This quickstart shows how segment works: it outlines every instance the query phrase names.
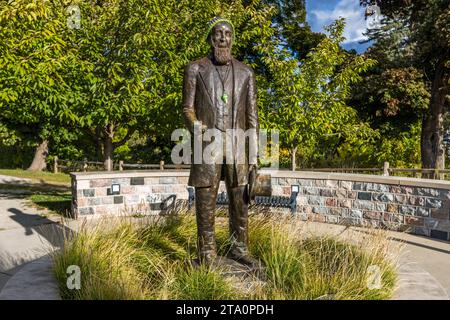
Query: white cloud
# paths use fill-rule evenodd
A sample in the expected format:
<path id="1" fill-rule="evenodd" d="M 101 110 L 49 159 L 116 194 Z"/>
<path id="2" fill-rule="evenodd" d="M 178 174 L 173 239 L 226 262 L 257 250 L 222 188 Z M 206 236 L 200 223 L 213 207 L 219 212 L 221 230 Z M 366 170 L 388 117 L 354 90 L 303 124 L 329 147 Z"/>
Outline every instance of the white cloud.
<path id="1" fill-rule="evenodd" d="M 345 18 L 346 26 L 344 31 L 345 43 L 355 42 L 368 39 L 363 34 L 366 30 L 367 24 L 364 18 L 364 9 L 359 6 L 359 1 L 355 0 L 340 0 L 334 8 L 329 10 L 311 10 L 311 17 L 315 20 L 315 24 L 322 27 L 331 23 L 341 17 Z"/>

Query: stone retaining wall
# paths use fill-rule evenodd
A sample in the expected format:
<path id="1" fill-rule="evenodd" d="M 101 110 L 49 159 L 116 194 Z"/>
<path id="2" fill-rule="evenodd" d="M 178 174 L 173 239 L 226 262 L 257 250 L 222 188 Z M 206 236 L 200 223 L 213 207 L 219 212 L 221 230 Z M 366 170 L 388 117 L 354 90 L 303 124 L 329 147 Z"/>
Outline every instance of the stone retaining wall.
<path id="1" fill-rule="evenodd" d="M 290 195 L 292 185 L 298 185 L 300 190 L 297 200 L 297 213 L 301 219 L 333 223 L 359 225 L 370 225 L 397 230 L 407 230 L 414 233 L 450 241 L 450 181 L 438 181 L 434 180 L 352 174 L 313 172 L 263 171 L 272 175 L 273 195 Z M 73 213 L 77 216 L 95 216 L 107 214 L 141 214 L 158 212 L 158 203 L 174 193 L 178 200 L 186 200 L 188 196 L 187 187 L 189 171 L 125 171 L 121 172 L 72 173 Z M 120 184 L 120 194 L 111 195 L 111 184 Z M 220 192 L 226 190 L 222 184 Z"/>

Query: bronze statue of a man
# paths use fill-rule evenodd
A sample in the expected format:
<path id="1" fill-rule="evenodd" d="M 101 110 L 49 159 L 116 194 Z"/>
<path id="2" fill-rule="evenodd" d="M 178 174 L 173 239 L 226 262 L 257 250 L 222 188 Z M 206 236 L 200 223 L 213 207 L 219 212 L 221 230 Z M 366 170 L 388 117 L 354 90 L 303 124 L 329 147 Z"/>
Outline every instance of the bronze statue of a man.
<path id="1" fill-rule="evenodd" d="M 213 18 L 208 27 L 207 40 L 211 47 L 211 54 L 207 57 L 189 63 L 185 68 L 183 94 L 183 110 L 186 123 L 195 141 L 200 141 L 195 137 L 211 129 L 228 134 L 232 130 L 248 131 L 252 129 L 256 132 L 258 128 L 258 118 L 256 100 L 255 76 L 251 68 L 231 57 L 231 49 L 234 38 L 234 27 L 230 21 L 222 18 Z M 248 209 L 249 197 L 248 190 L 249 172 L 255 168 L 256 163 L 248 160 L 248 148 L 241 144 L 236 145 L 234 141 L 231 148 L 233 153 L 245 152 L 246 157 L 244 162 L 237 161 L 235 156 L 231 162 L 225 160 L 226 150 L 220 154 L 220 161 L 212 163 L 198 163 L 192 162 L 189 181 L 189 185 L 195 187 L 199 258 L 201 263 L 213 264 L 217 257 L 214 227 L 214 214 L 219 184 L 221 180 L 225 181 L 229 202 L 229 222 L 231 246 L 229 258 L 253 267 L 257 261 L 248 254 Z M 200 124 L 200 131 L 194 128 Z M 201 138 L 202 145 L 208 145 Z"/>

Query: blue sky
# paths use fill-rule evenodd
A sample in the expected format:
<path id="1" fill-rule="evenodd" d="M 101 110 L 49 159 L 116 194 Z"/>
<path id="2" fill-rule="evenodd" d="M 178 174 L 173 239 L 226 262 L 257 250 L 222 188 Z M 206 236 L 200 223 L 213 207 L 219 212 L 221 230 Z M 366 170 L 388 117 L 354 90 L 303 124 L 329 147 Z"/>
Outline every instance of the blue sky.
<path id="1" fill-rule="evenodd" d="M 307 20 L 314 32 L 323 32 L 323 26 L 331 24 L 332 22 L 340 17 L 346 18 L 346 26 L 344 32 L 346 39 L 342 46 L 346 49 L 355 49 L 360 53 L 365 51 L 370 44 L 361 44 L 358 42 L 365 39 L 363 33 L 366 29 L 366 22 L 364 18 L 364 8 L 359 6 L 359 0 L 306 0 Z"/>

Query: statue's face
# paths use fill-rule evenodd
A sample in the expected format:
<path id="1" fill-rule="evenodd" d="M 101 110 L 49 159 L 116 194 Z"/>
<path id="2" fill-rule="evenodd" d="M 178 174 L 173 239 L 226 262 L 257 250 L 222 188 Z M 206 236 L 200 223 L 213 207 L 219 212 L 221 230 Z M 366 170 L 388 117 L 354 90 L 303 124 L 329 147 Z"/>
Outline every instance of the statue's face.
<path id="1" fill-rule="evenodd" d="M 214 26 L 212 30 L 211 31 L 211 37 L 210 39 L 212 47 L 219 48 L 231 48 L 232 45 L 233 31 L 231 27 L 228 23 L 224 22 L 221 22 Z"/>

